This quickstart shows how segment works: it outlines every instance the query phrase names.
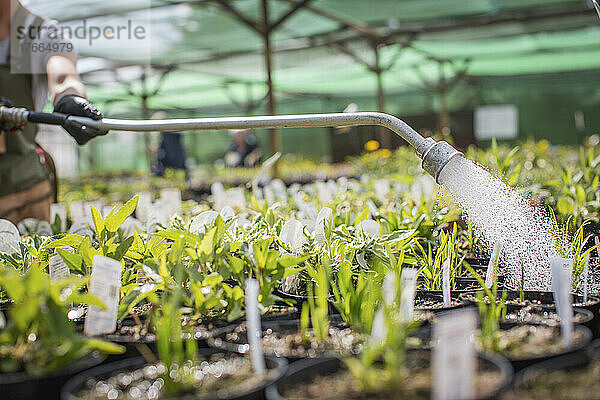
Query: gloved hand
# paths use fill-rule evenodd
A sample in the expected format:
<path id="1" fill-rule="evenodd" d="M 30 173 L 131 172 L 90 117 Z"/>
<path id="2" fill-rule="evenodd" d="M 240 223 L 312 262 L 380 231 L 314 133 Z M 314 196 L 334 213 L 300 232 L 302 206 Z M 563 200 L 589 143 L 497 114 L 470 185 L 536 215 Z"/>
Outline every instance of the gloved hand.
<path id="1" fill-rule="evenodd" d="M 77 116 L 88 117 L 95 120 L 99 120 L 104 117 L 91 102 L 84 98 L 73 94 L 69 94 L 60 98 L 56 104 L 55 103 L 54 111 L 60 113 Z M 68 121 L 64 127 L 71 136 L 76 140 L 79 145 L 83 145 L 96 136 L 106 135 L 109 131 L 100 130 L 72 121 Z"/>

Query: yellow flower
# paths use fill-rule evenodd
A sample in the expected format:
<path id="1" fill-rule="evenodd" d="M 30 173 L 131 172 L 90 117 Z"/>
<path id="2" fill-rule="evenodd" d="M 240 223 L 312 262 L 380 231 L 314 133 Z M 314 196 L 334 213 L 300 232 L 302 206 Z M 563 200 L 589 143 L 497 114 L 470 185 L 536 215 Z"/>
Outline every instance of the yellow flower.
<path id="1" fill-rule="evenodd" d="M 381 149 L 379 152 L 380 156 L 383 157 L 387 158 L 391 156 L 392 152 L 388 149 Z"/>
<path id="2" fill-rule="evenodd" d="M 370 140 L 366 142 L 364 146 L 365 150 L 371 152 L 376 150 L 379 149 L 380 145 L 378 141 L 374 140 Z"/>

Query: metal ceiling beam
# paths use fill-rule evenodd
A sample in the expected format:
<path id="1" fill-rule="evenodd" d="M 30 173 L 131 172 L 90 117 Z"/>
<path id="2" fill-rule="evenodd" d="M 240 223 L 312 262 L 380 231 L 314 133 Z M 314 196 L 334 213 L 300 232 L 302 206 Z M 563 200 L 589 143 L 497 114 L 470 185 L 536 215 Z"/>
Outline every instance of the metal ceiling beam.
<path id="1" fill-rule="evenodd" d="M 301 9 L 306 7 L 312 0 L 305 0 L 297 2 L 292 1 L 293 6 L 282 16 L 278 20 L 271 24 L 269 24 L 268 31 L 271 32 L 275 30 L 289 18 Z"/>

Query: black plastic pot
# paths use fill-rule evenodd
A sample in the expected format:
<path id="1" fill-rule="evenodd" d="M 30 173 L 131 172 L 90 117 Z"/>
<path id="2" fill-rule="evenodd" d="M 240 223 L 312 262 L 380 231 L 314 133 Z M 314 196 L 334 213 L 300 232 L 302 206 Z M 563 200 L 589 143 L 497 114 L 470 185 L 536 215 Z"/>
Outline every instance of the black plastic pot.
<path id="1" fill-rule="evenodd" d="M 56 373 L 42 377 L 29 377 L 24 372 L 18 373 L 0 374 L 0 398 L 10 400 L 35 400 L 39 399 L 50 400 L 59 400 L 61 388 L 73 376 L 98 365 L 104 361 L 105 356 L 94 353 L 84 358 L 65 369 Z"/>
<path id="2" fill-rule="evenodd" d="M 584 352 L 580 353 L 569 354 L 534 364 L 520 371 L 515 377 L 512 391 L 516 395 L 520 392 L 526 391 L 532 386 L 534 382 L 540 375 L 544 375 L 549 372 L 563 370 L 573 371 L 586 368 L 592 360 L 597 360 L 599 357 L 600 341 L 596 340 L 589 345 Z"/>
<path id="3" fill-rule="evenodd" d="M 475 267 L 486 267 L 486 269 L 490 259 L 489 257 L 480 257 L 474 256 L 472 257 L 465 257 L 464 261 L 468 263 L 470 266 Z"/>
<path id="4" fill-rule="evenodd" d="M 98 379 L 106 379 L 121 372 L 129 371 L 141 368 L 148 363 L 141 357 L 137 357 L 103 365 L 84 372 L 74 377 L 65 384 L 61 392 L 61 400 L 80 400 L 82 399 L 76 394 L 84 388 L 87 380 L 91 378 Z M 264 390 L 268 385 L 275 384 L 284 376 L 287 371 L 288 365 L 286 359 L 265 356 L 265 363 L 267 368 L 276 372 L 270 379 L 251 389 L 228 396 L 217 392 L 207 394 L 205 398 L 211 399 L 230 400 L 238 399 L 259 400 L 264 399 Z M 218 350 L 210 349 L 200 349 L 199 354 L 206 356 L 218 353 Z M 194 396 L 186 395 L 178 398 L 192 400 Z M 171 400 L 175 400 L 177 398 L 171 398 Z"/>
<path id="5" fill-rule="evenodd" d="M 583 309 L 573 308 L 574 320 L 574 325 L 580 325 L 585 326 L 591 329 L 591 325 L 594 320 L 594 316 L 593 313 L 587 310 Z M 504 329 L 509 329 L 512 327 L 524 324 L 533 325 L 549 325 L 551 324 L 538 323 L 530 321 L 523 321 L 523 322 L 503 320 L 500 325 Z M 551 312 L 556 313 L 555 308 L 543 307 L 537 307 L 532 311 L 541 313 L 546 312 Z"/>
<path id="6" fill-rule="evenodd" d="M 572 294 L 573 306 L 574 309 L 582 309 L 590 311 L 594 316 L 593 320 L 586 324 L 591 330 L 596 339 L 600 334 L 600 297 L 593 295 L 588 296 L 588 302 L 584 304 L 582 295 Z M 524 300 L 534 303 L 539 303 L 539 306 L 554 309 L 555 307 L 553 292 L 543 291 L 523 291 L 523 296 Z M 520 292 L 513 290 L 507 290 L 507 300 L 520 300 Z M 510 312 L 517 310 L 524 306 L 520 304 L 512 304 L 508 303 L 506 308 Z M 462 299 L 465 303 L 472 303 L 471 300 L 463 296 Z"/>
<path id="7" fill-rule="evenodd" d="M 273 290 L 273 294 L 287 301 L 292 303 L 292 305 L 296 307 L 298 318 L 301 313 L 304 303 L 308 301 L 308 296 L 304 295 L 300 295 L 288 293 L 279 288 Z M 328 311 L 329 315 L 339 315 L 340 313 L 330 300 L 328 303 Z"/>
<path id="8" fill-rule="evenodd" d="M 575 331 L 581 332 L 583 336 L 581 340 L 570 347 L 558 353 L 535 357 L 521 358 L 508 358 L 513 367 L 516 372 L 520 371 L 526 368 L 541 362 L 551 361 L 559 357 L 568 356 L 573 358 L 586 357 L 587 348 L 592 339 L 592 333 L 587 327 L 579 325 L 575 325 Z"/>
<path id="9" fill-rule="evenodd" d="M 266 400 L 284 400 L 279 390 L 287 385 L 291 385 L 308 382 L 319 376 L 328 375 L 335 373 L 344 367 L 342 362 L 336 358 L 320 358 L 316 359 L 307 359 L 291 364 L 285 377 L 278 382 L 267 387 L 266 392 Z M 481 399 L 493 399 L 509 387 L 513 377 L 513 370 L 510 364 L 507 360 L 500 356 L 492 354 L 478 354 L 480 362 L 501 372 L 501 384 L 486 397 L 481 397 Z"/>
<path id="10" fill-rule="evenodd" d="M 443 296 L 441 291 L 431 291 L 417 290 L 415 297 L 415 301 L 422 300 L 427 300 L 443 304 Z M 460 303 L 462 304 L 452 305 L 448 307 L 427 307 L 419 306 L 415 305 L 415 311 L 420 311 L 422 312 L 427 311 L 431 312 L 435 314 L 439 313 L 458 309 L 466 306 L 470 306 L 473 304 Z M 454 300 L 458 300 L 460 294 L 455 293 L 451 292 L 451 298 Z"/>
<path id="11" fill-rule="evenodd" d="M 246 336 L 241 337 L 244 338 L 238 342 L 234 342 L 226 340 L 226 335 L 232 333 L 240 324 L 235 324 L 215 331 L 213 337 L 208 340 L 208 344 L 212 347 L 221 351 L 234 352 L 240 354 L 246 354 L 249 350 L 249 345 Z M 300 329 L 300 320 L 279 321 L 264 321 L 261 325 L 263 332 L 270 330 L 276 332 L 282 332 L 297 333 Z M 307 358 L 305 357 L 287 354 L 274 354 L 264 353 L 268 355 L 278 357 L 285 357 L 290 363 Z M 343 324 L 340 318 L 332 318 L 330 322 L 332 325 Z M 316 357 L 320 357 L 324 354 L 316 354 Z"/>

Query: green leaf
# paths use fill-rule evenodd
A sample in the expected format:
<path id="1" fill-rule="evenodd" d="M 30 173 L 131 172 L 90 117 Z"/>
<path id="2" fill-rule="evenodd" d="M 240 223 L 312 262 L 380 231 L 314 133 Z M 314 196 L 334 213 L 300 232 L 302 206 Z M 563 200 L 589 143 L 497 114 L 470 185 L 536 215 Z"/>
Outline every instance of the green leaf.
<path id="1" fill-rule="evenodd" d="M 124 222 L 135 210 L 137 206 L 139 196 L 136 196 L 130 200 L 122 207 L 117 211 L 112 210 L 106 218 L 104 222 L 106 230 L 110 232 L 116 232 L 117 230 Z"/>
<path id="2" fill-rule="evenodd" d="M 55 249 L 57 252 L 71 270 L 78 272 L 82 272 L 83 270 L 82 264 L 83 260 L 82 256 L 78 254 L 70 252 L 60 248 Z"/>
<path id="3" fill-rule="evenodd" d="M 560 197 L 557 203 L 557 208 L 560 213 L 564 215 L 569 215 L 573 213 L 574 211 L 574 204 L 572 199 L 567 197 L 562 196 L 564 197 Z"/>
<path id="4" fill-rule="evenodd" d="M 45 245 L 46 248 L 67 247 L 69 246 L 75 248 L 79 246 L 83 239 L 83 237 L 78 235 L 73 234 L 69 234 L 59 239 L 50 242 Z"/>
<path id="5" fill-rule="evenodd" d="M 101 240 L 103 229 L 104 231 L 104 220 L 101 215 L 99 211 L 93 206 L 90 206 L 92 215 L 92 218 L 95 226 L 96 234 L 96 239 Z"/>
<path id="6" fill-rule="evenodd" d="M 114 253 L 113 252 L 112 258 L 118 261 L 120 261 L 127 252 L 134 240 L 134 236 L 130 236 L 118 245 Z"/>
<path id="7" fill-rule="evenodd" d="M 370 212 L 368 207 L 366 207 L 360 215 L 358 215 L 355 221 L 354 225 L 355 227 L 361 222 L 365 220 L 369 217 Z"/>
<path id="8" fill-rule="evenodd" d="M 277 260 L 277 261 L 280 266 L 284 268 L 288 268 L 294 266 L 295 266 L 305 261 L 310 257 L 309 255 L 301 256 L 295 256 L 287 254 L 282 256 Z"/>
<path id="9" fill-rule="evenodd" d="M 244 261 L 241 259 L 236 257 L 230 256 L 229 257 L 229 264 L 233 273 L 238 275 L 243 271 L 244 267 Z"/>
<path id="10" fill-rule="evenodd" d="M 122 346 L 111 342 L 98 339 L 94 338 L 87 338 L 86 344 L 91 348 L 99 351 L 106 354 L 123 354 L 126 349 Z"/>
<path id="11" fill-rule="evenodd" d="M 576 188 L 577 199 L 580 205 L 582 205 L 585 203 L 586 197 L 585 189 L 580 185 L 577 185 Z"/>

